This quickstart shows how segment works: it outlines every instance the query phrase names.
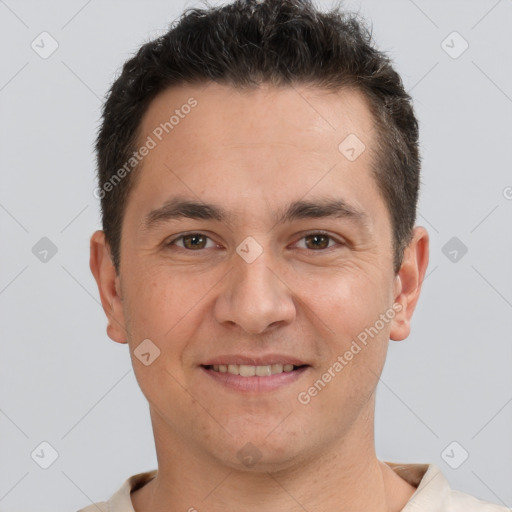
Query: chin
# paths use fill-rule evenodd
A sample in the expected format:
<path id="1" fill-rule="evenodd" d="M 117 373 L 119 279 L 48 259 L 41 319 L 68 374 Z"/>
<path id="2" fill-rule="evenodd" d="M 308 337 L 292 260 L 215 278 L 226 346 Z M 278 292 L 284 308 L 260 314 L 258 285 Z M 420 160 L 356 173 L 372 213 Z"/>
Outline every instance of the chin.
<path id="1" fill-rule="evenodd" d="M 294 439 L 294 436 L 286 435 L 286 438 L 280 438 L 275 435 L 273 439 L 269 439 L 269 433 L 271 428 L 263 433 L 257 433 L 252 435 L 236 436 L 231 437 L 225 440 L 231 444 L 219 453 L 217 445 L 214 455 L 220 463 L 238 471 L 244 471 L 257 473 L 264 472 L 275 472 L 285 470 L 293 466 L 297 461 L 300 456 L 301 450 L 297 443 L 291 443 L 289 439 Z"/>

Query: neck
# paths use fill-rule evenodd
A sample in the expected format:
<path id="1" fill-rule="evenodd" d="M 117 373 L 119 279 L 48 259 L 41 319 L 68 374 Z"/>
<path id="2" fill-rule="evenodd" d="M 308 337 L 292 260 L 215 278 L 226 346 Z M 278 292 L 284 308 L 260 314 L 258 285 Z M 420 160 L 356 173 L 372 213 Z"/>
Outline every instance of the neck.
<path id="1" fill-rule="evenodd" d="M 180 439 L 175 438 L 157 414 L 152 414 L 158 460 L 158 475 L 142 488 L 132 493 L 131 498 L 135 512 L 164 512 L 191 511 L 228 512 L 242 509 L 248 512 L 303 512 L 309 510 L 346 512 L 350 511 L 397 512 L 403 508 L 416 489 L 398 476 L 385 464 L 377 459 L 374 448 L 373 423 L 366 418 L 352 429 L 334 447 L 331 443 L 328 448 L 290 463 L 286 467 L 271 471 L 238 470 L 223 464 L 203 452 L 198 452 L 188 448 Z"/>

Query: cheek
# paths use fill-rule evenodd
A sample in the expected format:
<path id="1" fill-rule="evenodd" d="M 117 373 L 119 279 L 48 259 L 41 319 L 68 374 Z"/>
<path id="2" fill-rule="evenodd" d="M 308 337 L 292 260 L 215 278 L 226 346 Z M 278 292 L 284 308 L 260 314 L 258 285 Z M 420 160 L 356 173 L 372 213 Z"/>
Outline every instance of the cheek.
<path id="1" fill-rule="evenodd" d="M 186 286 L 185 278 L 176 273 L 171 274 L 160 269 L 146 272 L 141 269 L 133 277 L 130 290 L 125 306 L 129 313 L 129 328 L 130 350 L 135 375 L 141 390 L 150 404 L 172 424 L 179 421 L 173 414 L 169 414 L 169 408 L 173 411 L 191 407 L 191 397 L 185 392 L 183 387 L 187 377 L 183 362 L 189 341 L 193 338 L 199 322 L 197 316 L 204 313 L 200 299 L 204 294 L 200 287 Z M 150 340 L 149 349 L 143 352 L 150 353 L 150 364 L 146 364 L 148 358 L 140 357 L 143 340 Z"/>
<path id="2" fill-rule="evenodd" d="M 341 271 L 332 273 L 315 280 L 315 286 L 309 286 L 311 291 L 307 296 L 308 303 L 323 322 L 328 330 L 330 339 L 335 339 L 339 348 L 343 347 L 367 328 L 373 326 L 378 319 L 380 314 L 385 313 L 391 305 L 389 301 L 392 294 L 389 288 L 389 283 L 383 281 L 382 275 L 360 268 L 345 268 Z M 388 325 L 379 331 L 386 331 L 390 329 Z"/>
<path id="3" fill-rule="evenodd" d="M 324 352 L 326 356 L 318 372 L 321 381 L 318 385 L 319 390 L 325 384 L 329 389 L 318 402 L 325 400 L 325 406 L 330 401 L 341 401 L 349 405 L 364 402 L 373 392 L 386 358 L 391 318 L 382 317 L 390 308 L 388 297 L 390 293 L 385 282 L 370 273 L 359 270 L 345 273 L 330 278 L 328 292 L 316 293 L 309 298 L 311 306 L 328 330 L 327 336 L 323 342 L 326 346 Z"/>
<path id="4" fill-rule="evenodd" d="M 180 379 L 176 369 L 184 349 L 185 340 L 189 338 L 183 330 L 191 324 L 179 320 L 186 318 L 187 310 L 191 314 L 189 302 L 182 292 L 179 296 L 177 292 L 180 288 L 179 282 L 174 283 L 169 278 L 158 273 L 146 273 L 141 270 L 136 274 L 132 274 L 131 285 L 124 304 L 125 316 L 129 319 L 127 323 L 130 352 L 135 373 L 142 390 L 149 400 L 148 393 L 159 388 L 159 381 L 169 379 L 171 374 Z M 150 356 L 141 356 L 149 352 Z"/>
<path id="5" fill-rule="evenodd" d="M 157 390 L 173 376 L 178 382 L 183 382 L 189 378 L 187 373 L 195 362 L 190 355 L 194 340 L 199 338 L 198 332 L 210 320 L 212 304 L 210 293 L 219 279 L 216 275 L 204 274 L 193 278 L 185 272 L 171 271 L 164 264 L 145 269 L 141 266 L 131 281 L 130 291 L 125 306 L 129 318 L 128 331 L 133 362 L 141 387 L 151 387 Z M 151 340 L 160 352 L 155 364 L 149 381 L 145 369 L 136 358 L 138 345 L 145 339 Z M 160 375 L 155 375 L 156 370 Z"/>
<path id="6" fill-rule="evenodd" d="M 126 305 L 131 321 L 132 333 L 157 339 L 163 344 L 168 337 L 172 338 L 177 326 L 184 327 L 200 308 L 201 297 L 205 296 L 207 284 L 204 280 L 188 280 L 184 274 L 176 271 L 171 272 L 163 266 L 158 266 L 146 269 L 141 266 L 133 271 L 128 299 Z"/>

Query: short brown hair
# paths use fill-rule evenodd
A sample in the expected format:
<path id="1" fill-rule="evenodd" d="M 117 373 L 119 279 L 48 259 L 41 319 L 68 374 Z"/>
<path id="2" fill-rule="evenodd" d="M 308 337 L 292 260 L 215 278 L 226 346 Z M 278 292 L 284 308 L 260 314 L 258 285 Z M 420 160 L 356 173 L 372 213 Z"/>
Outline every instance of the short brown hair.
<path id="1" fill-rule="evenodd" d="M 395 273 L 399 270 L 405 249 L 411 238 L 415 221 L 419 187 L 420 161 L 418 146 L 418 126 L 411 100 L 389 58 L 374 47 L 370 31 L 356 15 L 343 12 L 338 5 L 329 12 L 321 12 L 308 0 L 237 0 L 225 6 L 187 9 L 165 34 L 143 45 L 134 56 L 124 64 L 121 74 L 112 85 L 103 109 L 102 122 L 96 142 L 99 186 L 103 227 L 117 273 L 120 265 L 120 243 L 123 217 L 129 193 L 134 183 L 133 173 L 123 173 L 124 178 L 111 185 L 115 175 L 129 160 L 135 150 L 141 118 L 156 95 L 171 86 L 212 81 L 240 88 L 257 87 L 263 83 L 274 85 L 308 84 L 331 90 L 352 87 L 362 92 L 368 100 L 375 122 L 378 141 L 377 156 L 373 163 L 373 173 L 391 217 L 393 232 Z"/>

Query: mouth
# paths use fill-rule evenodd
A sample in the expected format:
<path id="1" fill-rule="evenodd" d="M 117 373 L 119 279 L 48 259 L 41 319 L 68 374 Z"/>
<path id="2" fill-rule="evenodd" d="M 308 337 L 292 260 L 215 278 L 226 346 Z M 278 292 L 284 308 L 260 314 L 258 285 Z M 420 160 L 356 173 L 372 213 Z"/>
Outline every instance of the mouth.
<path id="1" fill-rule="evenodd" d="M 200 368 L 205 376 L 208 378 L 208 386 L 219 386 L 223 389 L 233 392 L 248 394 L 252 395 L 281 390 L 298 380 L 312 368 L 311 366 L 306 364 L 296 365 L 289 363 L 283 364 L 279 363 L 267 364 L 269 365 L 225 364 L 217 364 L 201 365 Z"/>
<path id="2" fill-rule="evenodd" d="M 202 365 L 205 369 L 220 373 L 227 373 L 244 377 L 252 377 L 256 376 L 261 377 L 266 377 L 279 374 L 292 372 L 309 365 L 302 365 L 284 364 L 274 363 L 276 364 L 262 365 L 250 365 L 224 364 Z"/>

